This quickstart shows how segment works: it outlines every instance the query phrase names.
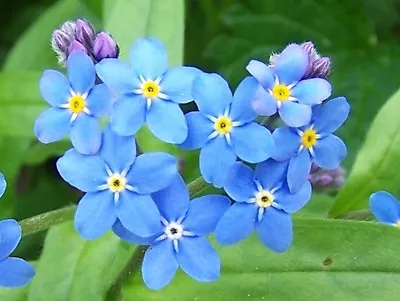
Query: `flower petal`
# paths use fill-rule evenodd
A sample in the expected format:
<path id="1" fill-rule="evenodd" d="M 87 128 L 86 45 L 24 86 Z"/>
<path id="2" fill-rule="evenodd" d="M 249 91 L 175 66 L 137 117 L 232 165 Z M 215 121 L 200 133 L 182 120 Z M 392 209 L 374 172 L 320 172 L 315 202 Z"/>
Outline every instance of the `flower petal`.
<path id="1" fill-rule="evenodd" d="M 146 238 L 138 236 L 134 234 L 124 227 L 121 222 L 117 219 L 112 228 L 113 232 L 119 237 L 124 240 L 132 244 L 147 245 L 151 244 L 154 240 L 156 238 L 155 236 L 147 237 Z"/>
<path id="2" fill-rule="evenodd" d="M 235 203 L 227 210 L 218 223 L 215 231 L 216 235 L 216 239 L 220 244 L 225 245 L 229 245 L 234 244 L 247 237 L 252 233 L 255 227 L 255 223 L 257 214 L 257 208 L 258 208 L 255 204 L 239 203 Z"/>
<path id="3" fill-rule="evenodd" d="M 300 189 L 295 193 L 291 193 L 288 187 L 285 185 L 274 194 L 275 200 L 278 204 L 281 209 L 290 214 L 294 213 L 304 207 L 306 203 L 310 200 L 312 192 L 312 188 L 310 182 L 306 181 Z"/>
<path id="4" fill-rule="evenodd" d="M 234 121 L 238 121 L 243 123 L 252 121 L 256 118 L 257 114 L 252 106 L 252 102 L 254 99 L 259 86 L 255 78 L 249 76 L 244 79 L 239 85 L 234 93 L 231 107 L 230 112 L 230 118 Z"/>
<path id="5" fill-rule="evenodd" d="M 236 159 L 236 155 L 231 148 L 227 143 L 225 137 L 216 136 L 217 137 L 208 142 L 200 151 L 199 163 L 200 171 L 202 175 L 206 182 L 211 183 L 217 188 L 221 188 L 225 182 L 226 176 L 231 166 L 235 163 Z"/>
<path id="6" fill-rule="evenodd" d="M 102 137 L 102 130 L 99 122 L 97 118 L 83 113 L 78 115 L 76 120 L 72 122 L 70 136 L 72 144 L 80 153 L 88 155 L 96 154 L 99 150 L 101 145 Z"/>
<path id="7" fill-rule="evenodd" d="M 192 94 L 195 101 L 199 109 L 204 115 L 208 115 L 216 117 L 223 115 L 228 108 L 232 100 L 232 94 L 227 82 L 223 78 L 217 74 L 213 74 L 201 73 L 195 79 L 193 83 L 193 89 Z"/>
<path id="8" fill-rule="evenodd" d="M 347 155 L 347 151 L 346 146 L 340 138 L 336 136 L 331 134 L 321 139 L 319 139 L 314 147 L 315 158 L 314 159 L 315 163 L 320 167 L 326 169 L 334 169 L 340 166 L 340 164 Z"/>
<path id="9" fill-rule="evenodd" d="M 0 172 L 0 198 L 2 197 L 7 187 L 7 184 L 3 173 Z"/>
<path id="10" fill-rule="evenodd" d="M 118 202 L 116 204 L 117 217 L 125 228 L 134 234 L 141 237 L 148 237 L 156 235 L 162 231 L 160 214 L 155 203 L 149 195 L 143 195 L 128 191 L 125 191 L 120 194 Z"/>
<path id="11" fill-rule="evenodd" d="M 146 116 L 146 121 L 149 128 L 152 133 L 159 139 L 168 143 L 178 144 L 184 142 L 188 134 L 188 130 L 186 120 L 184 115 L 178 104 L 174 103 L 170 101 L 160 100 L 153 101 L 149 110 Z"/>
<path id="12" fill-rule="evenodd" d="M 190 112 L 185 115 L 187 123 L 188 130 L 188 134 L 185 141 L 179 146 L 186 149 L 197 149 L 203 147 L 207 140 L 209 135 L 214 131 L 213 123 L 200 112 Z"/>
<path id="13" fill-rule="evenodd" d="M 102 60 L 95 66 L 97 73 L 99 77 L 112 91 L 122 93 L 127 93 L 131 92 L 135 89 L 140 87 L 141 83 L 137 75 L 135 75 L 130 65 L 123 61 L 119 59 L 107 58 Z"/>
<path id="14" fill-rule="evenodd" d="M 40 88 L 40 92 L 43 98 L 52 106 L 57 107 L 68 102 L 70 95 L 69 88 L 70 90 L 70 83 L 68 79 L 60 72 L 55 70 L 45 70 L 40 80 L 39 84 Z"/>
<path id="15" fill-rule="evenodd" d="M 247 66 L 246 67 L 247 71 L 256 78 L 260 85 L 264 87 L 266 89 L 268 89 L 272 87 L 274 83 L 274 75 L 271 69 L 264 63 L 257 60 L 251 60 Z"/>
<path id="16" fill-rule="evenodd" d="M 116 220 L 116 211 L 114 207 L 113 197 L 113 193 L 107 189 L 103 191 L 86 193 L 80 201 L 77 208 L 74 220 L 75 229 L 84 239 L 89 240 L 97 239 L 106 233 L 112 227 Z"/>
<path id="17" fill-rule="evenodd" d="M 276 129 L 275 129 L 272 135 L 275 143 L 275 153 L 273 157 L 275 160 L 282 161 L 287 160 L 293 157 L 296 153 L 300 146 L 300 136 L 291 129 L 287 127 L 281 127 Z"/>
<path id="18" fill-rule="evenodd" d="M 290 191 L 293 193 L 297 192 L 304 184 L 307 179 L 311 169 L 311 163 L 312 161 L 308 150 L 302 150 L 294 157 L 290 160 L 289 165 L 287 177 L 287 181 Z"/>
<path id="19" fill-rule="evenodd" d="M 299 103 L 313 105 L 322 103 L 322 101 L 328 98 L 331 94 L 332 89 L 331 85 L 327 80 L 319 78 L 314 78 L 310 79 L 302 80 L 293 87 L 291 95 L 297 99 L 298 99 Z"/>
<path id="20" fill-rule="evenodd" d="M 99 186 L 106 183 L 108 176 L 105 169 L 104 161 L 98 156 L 86 156 L 79 153 L 74 149 L 69 149 L 57 162 L 57 169 L 63 179 L 71 185 L 85 192 L 92 192 L 97 191 Z"/>
<path id="21" fill-rule="evenodd" d="M 205 237 L 185 237 L 179 240 L 179 251 L 176 255 L 178 263 L 184 272 L 194 279 L 201 282 L 208 282 L 217 280 L 220 275 L 220 260 L 217 253 Z"/>
<path id="22" fill-rule="evenodd" d="M 112 129 L 118 134 L 124 136 L 130 136 L 135 134 L 142 126 L 145 122 L 146 110 L 146 100 L 140 95 L 133 96 L 123 96 L 118 99 L 115 103 L 111 112 L 110 121 Z"/>
<path id="23" fill-rule="evenodd" d="M 10 219 L 0 221 L 0 261 L 5 259 L 7 257 L 14 251 L 21 239 L 22 232 L 21 227 L 16 220 Z"/>
<path id="24" fill-rule="evenodd" d="M 313 109 L 313 114 L 312 118 L 314 121 L 315 128 L 318 133 L 322 133 L 329 134 L 335 131 L 344 123 L 348 116 L 350 111 L 350 107 L 345 97 L 337 97 L 319 106 L 315 106 Z"/>
<path id="25" fill-rule="evenodd" d="M 170 68 L 165 74 L 160 82 L 161 92 L 167 95 L 173 102 L 180 103 L 187 103 L 193 100 L 192 93 L 192 89 L 194 78 L 202 72 L 198 68 L 190 67 L 183 66 L 179 67 Z"/>
<path id="26" fill-rule="evenodd" d="M 270 131 L 266 128 L 254 122 L 241 126 L 233 128 L 231 133 L 232 145 L 233 149 L 240 159 L 250 163 L 257 163 L 265 160 L 271 157 L 275 152 L 275 147 L 273 139 Z"/>
<path id="27" fill-rule="evenodd" d="M 87 54 L 81 51 L 76 51 L 68 56 L 67 65 L 68 73 L 72 88 L 76 93 L 82 94 L 88 92 L 92 88 L 95 83 L 96 74 L 93 61 L 91 59 Z"/>
<path id="28" fill-rule="evenodd" d="M 260 115 L 266 116 L 270 116 L 274 115 L 277 111 L 277 102 L 276 100 L 271 94 L 266 91 L 260 85 L 257 90 L 253 101 L 252 102 L 252 108 Z"/>
<path id="29" fill-rule="evenodd" d="M 178 268 L 178 264 L 175 255 L 172 242 L 168 240 L 163 240 L 156 244 L 151 246 L 151 248 L 146 251 L 143 262 L 142 267 L 142 274 L 143 280 L 147 287 L 153 290 L 157 290 L 162 288 L 169 284 L 175 275 Z"/>
<path id="30" fill-rule="evenodd" d="M 111 99 L 111 95 L 109 91 L 109 90 L 105 84 L 101 84 L 94 86 L 94 87 L 90 92 L 86 100 L 87 102 L 87 107 L 91 114 L 97 117 L 102 117 L 106 116 L 110 113 L 112 105 Z"/>
<path id="31" fill-rule="evenodd" d="M 4 260 L 0 261 L 0 286 L 5 287 L 11 288 L 15 288 L 24 286 L 29 283 L 34 276 L 35 275 L 35 271 L 32 265 L 24 260 L 20 258 L 11 257 Z"/>
<path id="32" fill-rule="evenodd" d="M 293 127 L 300 127 L 305 125 L 310 122 L 311 116 L 312 111 L 310 106 L 308 105 L 298 103 L 289 101 L 284 101 L 279 110 L 279 114 L 282 119 L 288 126 Z"/>
<path id="33" fill-rule="evenodd" d="M 398 200 L 391 194 L 385 191 L 379 191 L 374 193 L 370 197 L 369 202 L 372 212 L 380 222 L 393 225 L 400 221 L 400 204 Z"/>
<path id="34" fill-rule="evenodd" d="M 70 129 L 70 121 L 71 115 L 70 111 L 66 109 L 54 108 L 50 108 L 41 113 L 41 114 L 37 119 L 35 123 L 34 130 L 35 134 L 39 141 L 46 144 L 60 140 L 67 135 Z"/>
<path id="35" fill-rule="evenodd" d="M 260 223 L 258 223 L 257 228 L 258 235 L 262 243 L 267 247 L 272 250 L 276 252 L 283 252 L 289 248 L 293 240 L 293 228 L 292 221 L 290 215 L 282 211 L 276 209 L 270 206 L 265 212 L 263 217 Z"/>
<path id="36" fill-rule="evenodd" d="M 147 80 L 154 80 L 161 76 L 167 70 L 168 66 L 168 57 L 167 52 L 162 42 L 155 38 L 138 38 L 132 46 L 129 54 L 130 60 L 131 65 L 135 73 L 139 76 L 143 76 Z"/>
<path id="37" fill-rule="evenodd" d="M 245 202 L 254 197 L 255 193 L 258 191 L 254 181 L 254 171 L 248 166 L 240 162 L 236 162 L 230 169 L 228 174 L 224 185 L 224 189 L 231 198 L 237 202 Z"/>
<path id="38" fill-rule="evenodd" d="M 156 204 L 162 216 L 170 222 L 174 222 L 183 217 L 188 209 L 189 205 L 189 192 L 187 187 L 182 177 L 178 174 L 169 186 L 151 195 Z"/>
<path id="39" fill-rule="evenodd" d="M 190 232 L 194 233 L 199 236 L 207 235 L 214 231 L 218 222 L 221 217 L 226 211 L 230 206 L 231 202 L 227 197 L 219 195 L 206 195 L 201 197 L 193 199 L 190 203 L 190 205 L 185 218 L 183 221 L 184 228 Z"/>
<path id="40" fill-rule="evenodd" d="M 278 162 L 272 159 L 270 159 L 256 165 L 255 172 L 255 178 L 259 181 L 263 188 L 267 190 L 278 187 L 285 181 L 286 174 L 288 166 L 288 161 Z"/>
<path id="41" fill-rule="evenodd" d="M 298 81 L 302 78 L 306 71 L 309 63 L 309 59 L 307 54 L 299 45 L 295 44 L 290 44 L 280 53 L 274 64 L 274 70 L 278 76 L 281 83 L 288 85 L 294 83 Z"/>
<path id="42" fill-rule="evenodd" d="M 178 172 L 177 169 L 177 163 L 176 158 L 167 153 L 157 152 L 147 153 L 138 156 L 127 175 L 128 182 L 138 193 L 145 194 L 153 193 L 162 189 L 170 185 L 175 178 Z"/>

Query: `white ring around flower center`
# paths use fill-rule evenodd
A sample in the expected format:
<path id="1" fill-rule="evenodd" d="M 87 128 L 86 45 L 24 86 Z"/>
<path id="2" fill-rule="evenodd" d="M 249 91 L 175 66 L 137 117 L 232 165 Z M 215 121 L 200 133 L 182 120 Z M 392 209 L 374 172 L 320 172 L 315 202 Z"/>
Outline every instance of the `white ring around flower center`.
<path id="1" fill-rule="evenodd" d="M 174 222 L 172 222 L 166 226 L 164 232 L 167 237 L 172 240 L 176 240 L 181 238 L 183 234 L 183 229 L 182 225 Z"/>

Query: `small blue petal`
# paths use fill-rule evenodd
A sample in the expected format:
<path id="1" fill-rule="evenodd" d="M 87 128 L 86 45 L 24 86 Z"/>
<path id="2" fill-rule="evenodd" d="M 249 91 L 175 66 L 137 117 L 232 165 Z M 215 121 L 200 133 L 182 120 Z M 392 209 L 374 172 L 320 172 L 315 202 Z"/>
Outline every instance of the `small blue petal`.
<path id="1" fill-rule="evenodd" d="M 140 95 L 133 96 L 123 96 L 118 99 L 115 103 L 111 112 L 110 121 L 112 129 L 118 134 L 124 136 L 130 136 L 135 134 L 142 126 L 145 122 L 146 110 L 146 100 Z"/>
<path id="2" fill-rule="evenodd" d="M 275 152 L 275 148 L 273 139 L 270 131 L 266 128 L 254 122 L 245 125 L 233 128 L 231 133 L 232 145 L 233 149 L 240 159 L 250 163 L 257 163 L 265 160 L 271 157 Z"/>
<path id="3" fill-rule="evenodd" d="M 225 245 L 229 245 L 234 244 L 247 237 L 254 231 L 257 212 L 258 207 L 254 204 L 236 203 L 227 210 L 218 223 L 215 231 L 216 235 L 216 239 L 220 244 Z"/>
<path id="4" fill-rule="evenodd" d="M 102 60 L 95 66 L 97 73 L 99 77 L 112 91 L 122 93 L 127 93 L 131 92 L 135 89 L 140 88 L 141 83 L 138 76 L 134 74 L 134 73 L 129 64 L 119 59 L 106 58 Z"/>
<path id="5" fill-rule="evenodd" d="M 87 107 L 90 113 L 91 114 L 98 117 L 102 117 L 106 116 L 110 113 L 112 105 L 111 98 L 111 96 L 109 90 L 105 84 L 99 84 L 94 87 L 90 92 L 86 100 L 87 102 Z"/>
<path id="6" fill-rule="evenodd" d="M 257 229 L 258 235 L 262 243 L 268 248 L 276 252 L 283 252 L 289 248 L 292 242 L 293 238 L 293 228 L 292 221 L 290 215 L 282 211 L 280 211 L 270 206 L 265 212 L 261 222 L 257 225 Z"/>
<path id="7" fill-rule="evenodd" d="M 187 187 L 182 177 L 178 174 L 170 185 L 163 189 L 151 195 L 156 204 L 162 216 L 170 222 L 176 222 L 179 218 L 184 217 L 189 207 L 189 192 Z"/>
<path id="8" fill-rule="evenodd" d="M 309 64 L 309 59 L 307 54 L 299 45 L 295 44 L 290 44 L 280 53 L 274 64 L 274 70 L 278 76 L 281 83 L 288 85 L 294 83 L 298 81 L 302 78 L 306 71 Z"/>
<path id="9" fill-rule="evenodd" d="M 187 123 L 188 129 L 188 135 L 185 141 L 179 146 L 185 149 L 197 149 L 203 147 L 206 142 L 208 137 L 214 130 L 213 123 L 200 112 L 191 112 L 185 115 Z"/>
<path id="10" fill-rule="evenodd" d="M 314 159 L 315 163 L 320 167 L 326 169 L 334 169 L 340 166 L 340 164 L 347 155 L 347 151 L 346 146 L 341 139 L 336 136 L 331 134 L 321 139 L 319 139 L 314 147 L 315 158 Z"/>
<path id="11" fill-rule="evenodd" d="M 256 192 L 258 191 L 254 181 L 254 173 L 252 169 L 248 166 L 240 162 L 236 162 L 230 169 L 228 174 L 224 185 L 224 189 L 231 198 L 237 202 L 245 202 L 254 197 Z"/>
<path id="12" fill-rule="evenodd" d="M 70 87 L 70 82 L 61 72 L 53 70 L 45 70 L 40 80 L 39 87 L 40 85 L 40 92 L 43 98 L 52 106 L 57 107 L 68 102 L 68 100 L 71 96 L 69 91 Z"/>
<path id="13" fill-rule="evenodd" d="M 76 93 L 82 94 L 88 92 L 93 86 L 95 82 L 96 73 L 92 59 L 85 53 L 81 51 L 76 51 L 78 52 L 74 52 L 68 56 L 67 65 L 68 73 L 72 88 Z"/>
<path id="14" fill-rule="evenodd" d="M 152 153 L 146 153 L 138 156 L 127 175 L 128 182 L 138 193 L 145 194 L 153 193 L 165 188 L 172 183 L 178 173 L 177 168 L 177 163 L 176 158 L 167 153 L 157 152 Z"/>
<path id="15" fill-rule="evenodd" d="M 96 117 L 90 116 L 84 113 L 80 113 L 76 120 L 72 122 L 70 136 L 72 144 L 78 152 L 88 155 L 96 154 L 99 150 L 101 145 L 102 137 L 102 130 L 99 122 Z"/>
<path id="16" fill-rule="evenodd" d="M 234 94 L 230 111 L 230 118 L 234 121 L 238 121 L 243 123 L 252 121 L 256 118 L 257 114 L 252 106 L 252 102 L 254 99 L 259 86 L 255 78 L 249 76 L 244 79 L 239 85 L 236 90 Z"/>
<path id="17" fill-rule="evenodd" d="M 156 244 L 146 251 L 143 262 L 142 269 L 142 274 L 143 280 L 147 287 L 153 290 L 158 290 L 164 287 L 169 284 L 175 275 L 178 268 L 178 264 L 175 255 L 172 242 L 168 240 L 163 240 Z"/>
<path id="18" fill-rule="evenodd" d="M 120 173 L 125 170 L 129 169 L 135 160 L 136 156 L 136 147 L 135 138 L 132 136 L 120 136 L 115 133 L 111 129 L 109 125 L 104 129 L 101 148 L 99 154 L 102 158 L 107 164 L 111 171 L 115 173 Z"/>
<path id="19" fill-rule="evenodd" d="M 340 126 L 344 123 L 348 116 L 350 111 L 350 107 L 345 97 L 339 97 L 331 100 L 319 106 L 313 107 L 313 114 L 312 119 L 314 122 L 315 128 L 318 133 L 330 134 L 337 130 Z"/>
<path id="20" fill-rule="evenodd" d="M 310 200 L 312 192 L 312 188 L 310 182 L 306 181 L 300 189 L 295 193 L 291 193 L 288 187 L 284 186 L 280 189 L 274 194 L 275 200 L 281 209 L 282 208 L 286 212 L 290 214 L 294 213 L 303 208 L 306 203 Z"/>
<path id="21" fill-rule="evenodd" d="M 287 177 L 287 181 L 290 191 L 293 193 L 297 192 L 304 184 L 306 181 L 311 169 L 311 163 L 312 161 L 308 150 L 302 150 L 294 157 L 290 160 Z"/>
<path id="22" fill-rule="evenodd" d="M 154 240 L 154 239 L 158 237 L 151 236 L 146 238 L 138 236 L 134 234 L 125 228 L 119 220 L 117 220 L 114 224 L 112 228 L 113 232 L 119 237 L 124 240 L 132 244 L 147 245 L 151 244 Z"/>
<path id="23" fill-rule="evenodd" d="M 147 80 L 154 80 L 163 75 L 166 71 L 168 67 L 168 57 L 167 52 L 162 42 L 155 38 L 138 38 L 132 46 L 129 54 L 130 60 L 131 65 L 135 73 L 139 76 L 143 76 Z"/>
<path id="24" fill-rule="evenodd" d="M 259 114 L 265 116 L 270 116 L 274 115 L 277 111 L 277 102 L 276 100 L 271 94 L 266 91 L 260 85 L 257 90 L 253 101 L 252 104 L 253 109 Z"/>
<path id="25" fill-rule="evenodd" d="M 275 160 L 282 161 L 289 159 L 295 155 L 300 146 L 300 136 L 291 129 L 286 127 L 281 127 L 274 130 L 273 134 L 273 138 L 275 143 L 275 153 L 273 157 Z"/>
<path id="26" fill-rule="evenodd" d="M 220 275 L 220 260 L 217 253 L 205 237 L 185 237 L 179 240 L 179 251 L 176 255 L 178 263 L 184 272 L 194 279 L 201 282 L 208 282 L 217 280 Z"/>
<path id="27" fill-rule="evenodd" d="M 117 216 L 123 226 L 128 230 L 134 234 L 141 237 L 148 237 L 156 235 L 162 231 L 160 213 L 155 203 L 149 195 L 142 195 L 129 191 L 125 191 L 120 194 L 119 199 L 116 203 L 116 208 Z"/>
<path id="28" fill-rule="evenodd" d="M 282 185 L 285 181 L 286 174 L 288 166 L 288 162 L 286 161 L 282 162 L 278 162 L 272 159 L 263 162 L 257 165 L 255 169 L 255 178 L 259 181 L 263 188 L 267 190 L 270 189 L 275 188 Z"/>
<path id="29" fill-rule="evenodd" d="M 45 143 L 49 143 L 61 140 L 63 138 L 67 135 L 70 129 L 71 112 L 66 109 L 54 108 L 50 108 L 41 113 L 41 114 L 37 119 L 35 123 L 34 130 L 36 136 L 40 142 Z"/>
<path id="30" fill-rule="evenodd" d="M 293 127 L 300 127 L 305 125 L 310 122 L 311 116 L 312 111 L 310 106 L 308 105 L 298 103 L 289 101 L 284 101 L 279 110 L 279 114 L 282 119 L 288 126 Z"/>
<path id="31" fill-rule="evenodd" d="M 331 85 L 327 80 L 319 78 L 314 78 L 310 79 L 302 80 L 293 87 L 291 95 L 292 96 L 298 99 L 299 103 L 304 104 L 310 104 L 310 105 L 323 103 L 321 102 L 328 98 L 331 94 L 332 89 Z"/>
<path id="32" fill-rule="evenodd" d="M 7 185 L 5 178 L 3 173 L 0 172 L 0 198 L 2 197 L 6 189 Z"/>
<path id="33" fill-rule="evenodd" d="M 178 104 L 170 101 L 160 100 L 153 100 L 150 108 L 147 113 L 146 120 L 148 126 L 150 130 L 156 137 L 165 142 L 169 143 L 178 144 L 184 142 L 188 134 L 188 129 L 185 117 L 183 113 Z"/>
<path id="34" fill-rule="evenodd" d="M 193 100 L 192 91 L 193 81 L 196 76 L 200 74 L 201 71 L 199 69 L 192 67 L 184 67 L 178 67 L 170 68 L 165 74 L 160 82 L 161 92 L 167 95 L 173 102 L 180 103 L 187 103 Z"/>
<path id="35" fill-rule="evenodd" d="M 112 227 L 116 220 L 116 211 L 114 207 L 113 197 L 113 193 L 108 190 L 88 193 L 83 196 L 78 205 L 75 216 L 74 221 L 75 228 L 77 231 L 84 239 L 89 240 L 97 239 L 106 233 Z"/>
<path id="36" fill-rule="evenodd" d="M 385 191 L 380 191 L 373 193 L 370 197 L 369 201 L 372 212 L 380 222 L 393 225 L 400 221 L 400 204 L 398 200 L 391 194 Z"/>
<path id="37" fill-rule="evenodd" d="M 30 281 L 35 275 L 35 271 L 32 265 L 24 260 L 19 258 L 10 257 L 0 262 L 0 286 L 4 287 L 13 288 L 22 287 L 29 283 Z"/>
<path id="38" fill-rule="evenodd" d="M 265 89 L 269 89 L 273 86 L 274 82 L 274 75 L 271 69 L 265 64 L 264 63 L 257 60 L 251 60 L 247 66 L 246 67 L 247 71 L 256 78 L 260 85 L 264 87 Z"/>
<path id="39" fill-rule="evenodd" d="M 104 161 L 98 156 L 86 156 L 79 153 L 74 149 L 71 149 L 64 154 L 57 162 L 57 168 L 62 178 L 71 185 L 85 192 L 92 192 L 97 191 L 99 186 L 105 184 L 106 180 L 108 176 L 105 169 Z"/>
<path id="40" fill-rule="evenodd" d="M 231 202 L 227 197 L 219 195 L 206 195 L 201 197 L 193 199 L 190 203 L 190 205 L 185 218 L 182 223 L 184 228 L 188 231 L 193 233 L 199 236 L 207 235 L 214 231 L 218 222 L 222 216 L 230 206 Z"/>
<path id="41" fill-rule="evenodd" d="M 0 221 L 0 261 L 5 259 L 7 257 L 14 251 L 18 244 L 21 239 L 22 231 L 20 226 L 16 220 L 10 219 Z"/>
<path id="42" fill-rule="evenodd" d="M 223 115 L 228 108 L 232 100 L 232 94 L 229 87 L 227 82 L 220 76 L 215 74 L 200 73 L 195 79 L 193 83 L 193 89 L 192 94 L 195 101 L 199 109 L 204 115 L 208 115 L 216 117 Z"/>
<path id="43" fill-rule="evenodd" d="M 231 148 L 227 143 L 225 137 L 218 136 L 210 141 L 202 148 L 200 152 L 199 162 L 200 171 L 202 175 L 206 182 L 211 183 L 217 188 L 221 188 L 225 182 L 226 176 L 228 172 L 231 167 L 235 162 L 237 157 Z"/>

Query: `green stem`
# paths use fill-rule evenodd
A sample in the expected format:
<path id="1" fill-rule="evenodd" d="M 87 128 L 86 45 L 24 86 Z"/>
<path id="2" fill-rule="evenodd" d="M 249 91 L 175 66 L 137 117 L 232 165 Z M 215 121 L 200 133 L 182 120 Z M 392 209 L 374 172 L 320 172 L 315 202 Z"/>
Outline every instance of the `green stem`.
<path id="1" fill-rule="evenodd" d="M 357 210 L 359 211 L 354 211 L 346 213 L 346 214 L 335 217 L 337 219 L 353 220 L 357 220 L 366 221 L 373 220 L 373 216 L 371 212 L 368 210 Z"/>

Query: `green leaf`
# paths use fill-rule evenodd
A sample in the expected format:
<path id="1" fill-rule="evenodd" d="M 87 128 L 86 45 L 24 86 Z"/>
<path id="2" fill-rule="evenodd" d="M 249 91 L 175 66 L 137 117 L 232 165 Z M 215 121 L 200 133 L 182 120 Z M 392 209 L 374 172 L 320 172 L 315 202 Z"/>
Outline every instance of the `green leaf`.
<path id="1" fill-rule="evenodd" d="M 400 120 L 398 117 L 398 112 L 400 108 L 400 89 L 396 94 L 392 96 L 379 112 L 373 122 L 369 131 L 365 142 L 358 154 L 353 168 L 350 174 L 346 184 L 335 201 L 330 211 L 330 216 L 337 216 L 353 210 L 368 208 L 368 201 L 371 193 L 381 190 L 386 190 L 396 195 L 400 195 L 400 175 L 399 171 L 400 167 L 400 150 L 398 146 L 400 145 Z"/>
<path id="2" fill-rule="evenodd" d="M 400 232 L 396 228 L 368 222 L 330 220 L 295 219 L 295 233 L 294 244 L 287 252 L 280 254 L 271 252 L 259 243 L 256 235 L 232 247 L 218 247 L 222 262 L 222 277 L 218 281 L 208 284 L 196 282 L 180 271 L 168 287 L 158 292 L 151 291 L 146 288 L 139 277 L 124 290 L 125 301 L 146 300 L 168 301 L 207 300 L 229 301 L 256 300 L 311 300 L 321 300 L 340 301 L 344 300 L 385 301 L 393 301 L 398 299 L 398 284 L 400 280 L 400 262 L 398 258 L 398 247 L 400 243 Z"/>
<path id="3" fill-rule="evenodd" d="M 29 149 L 27 153 L 24 158 L 24 163 L 30 165 L 36 165 L 44 162 L 50 157 L 57 157 L 61 155 L 71 147 L 71 142 L 67 140 L 62 140 L 57 142 L 49 144 L 43 144 L 39 142 L 34 143 Z"/>

